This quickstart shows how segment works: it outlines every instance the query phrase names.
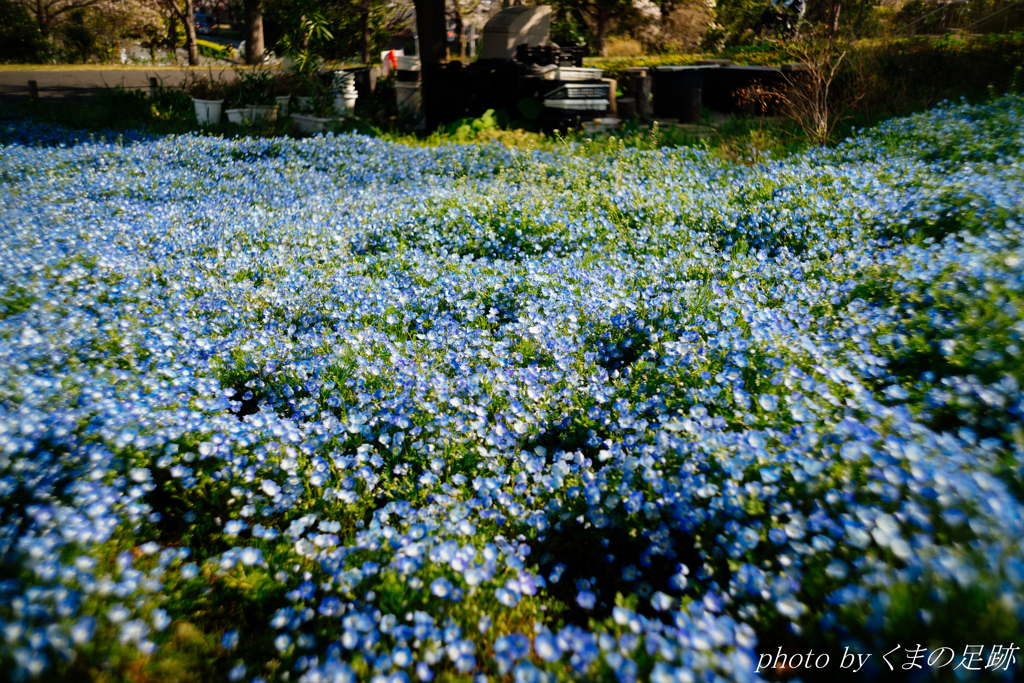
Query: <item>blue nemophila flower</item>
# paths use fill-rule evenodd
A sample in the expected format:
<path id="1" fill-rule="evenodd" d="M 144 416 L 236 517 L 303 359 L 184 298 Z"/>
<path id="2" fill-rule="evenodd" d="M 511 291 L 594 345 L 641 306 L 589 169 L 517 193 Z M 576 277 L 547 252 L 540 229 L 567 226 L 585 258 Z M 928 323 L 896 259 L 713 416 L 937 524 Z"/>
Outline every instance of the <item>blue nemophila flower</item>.
<path id="1" fill-rule="evenodd" d="M 246 524 L 240 520 L 230 520 L 224 524 L 224 533 L 230 536 L 235 536 L 247 528 Z"/>
<path id="2" fill-rule="evenodd" d="M 584 590 L 579 592 L 576 597 L 577 604 L 584 609 L 588 610 L 593 609 L 596 603 L 596 596 L 593 592 Z"/>
<path id="3" fill-rule="evenodd" d="M 894 586 L 908 583 L 997 595 L 1022 589 L 1020 503 L 1006 483 L 1024 457 L 1011 438 L 1022 407 L 1020 360 L 1020 99 L 1004 98 L 981 106 L 953 105 L 862 133 L 840 145 L 747 168 L 690 150 L 626 150 L 611 157 L 481 146 L 406 147 L 358 136 L 324 136 L 304 141 L 176 137 L 31 148 L 31 127 L 0 128 L 5 209 L 0 237 L 0 496 L 15 502 L 0 547 L 19 579 L 0 582 L 5 656 L 27 677 L 74 656 L 108 658 L 110 647 L 153 653 L 151 633 L 169 625 L 160 597 L 181 588 L 205 590 L 198 568 L 245 591 L 281 590 L 289 605 L 237 629 L 274 631 L 276 659 L 306 682 L 355 679 L 354 661 L 382 680 L 482 673 L 478 652 L 493 651 L 500 676 L 536 681 L 565 673 L 635 680 L 642 660 L 655 680 L 754 680 L 756 628 L 884 629 Z M 622 590 L 620 579 L 659 619 L 613 604 L 611 621 L 551 630 L 549 606 L 572 581 L 578 606 L 591 611 Z M 604 568 L 578 576 L 579 558 L 563 556 L 577 543 L 601 548 Z M 535 623 L 529 635 L 506 633 L 494 602 Z M 190 553 L 176 551 L 180 521 L 201 534 Z M 266 662 L 230 660 L 223 669 L 241 678 Z M 913 369 L 930 353 L 944 360 L 926 373 Z M 39 129 L 38 140 L 71 141 L 69 134 Z M 866 625 L 847 624 L 850 614 L 870 614 Z"/>
<path id="4" fill-rule="evenodd" d="M 150 621 L 154 630 L 158 631 L 162 631 L 170 624 L 171 619 L 166 610 L 158 608 L 152 611 L 150 615 Z"/>
<path id="5" fill-rule="evenodd" d="M 221 640 L 221 646 L 227 650 L 233 650 L 238 644 L 240 637 L 237 630 L 231 630 L 224 633 Z"/>
<path id="6" fill-rule="evenodd" d="M 149 625 L 144 621 L 140 619 L 136 619 L 125 622 L 122 626 L 118 641 L 122 644 L 136 643 L 142 640 L 150 631 Z"/>
<path id="7" fill-rule="evenodd" d="M 73 643 L 77 645 L 83 645 L 91 641 L 95 630 L 95 618 L 91 616 L 83 616 L 71 628 L 70 633 Z"/>
<path id="8" fill-rule="evenodd" d="M 131 615 L 131 611 L 122 604 L 118 603 L 111 607 L 106 614 L 107 618 L 114 624 L 120 624 L 126 620 Z"/>

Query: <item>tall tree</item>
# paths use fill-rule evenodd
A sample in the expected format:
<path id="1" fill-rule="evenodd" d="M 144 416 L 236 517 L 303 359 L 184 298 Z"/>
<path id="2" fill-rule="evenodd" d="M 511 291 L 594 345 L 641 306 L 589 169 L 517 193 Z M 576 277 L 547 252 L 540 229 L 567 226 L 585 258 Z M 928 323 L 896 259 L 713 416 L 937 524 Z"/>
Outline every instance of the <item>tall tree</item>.
<path id="1" fill-rule="evenodd" d="M 195 20 L 194 0 L 164 0 L 164 5 L 173 15 L 179 21 L 184 25 L 186 40 L 185 46 L 187 51 L 189 66 L 195 66 L 199 64 L 198 47 Z M 176 34 L 174 37 L 176 45 Z"/>
<path id="2" fill-rule="evenodd" d="M 432 128 L 440 124 L 439 110 L 442 104 L 443 94 L 438 87 L 441 79 L 440 69 L 448 61 L 447 50 L 447 33 L 445 16 L 446 8 L 446 0 L 414 0 L 419 51 L 421 66 L 421 97 L 428 128 Z"/>
<path id="3" fill-rule="evenodd" d="M 419 54 L 422 66 L 443 64 L 447 62 L 447 34 L 445 10 L 446 0 L 414 0 L 419 47 Z"/>
<path id="4" fill-rule="evenodd" d="M 360 59 L 362 64 L 370 64 L 370 39 L 371 0 L 361 0 L 360 7 Z"/>
<path id="5" fill-rule="evenodd" d="M 262 63 L 265 51 L 263 21 L 263 0 L 245 0 L 246 57 L 246 64 L 257 64 Z"/>

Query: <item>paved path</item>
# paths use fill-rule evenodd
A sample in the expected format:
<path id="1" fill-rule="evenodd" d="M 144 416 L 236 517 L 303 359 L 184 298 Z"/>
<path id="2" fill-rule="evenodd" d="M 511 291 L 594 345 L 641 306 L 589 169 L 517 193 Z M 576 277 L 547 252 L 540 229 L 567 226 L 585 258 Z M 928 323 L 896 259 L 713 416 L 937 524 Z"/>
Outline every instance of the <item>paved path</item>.
<path id="1" fill-rule="evenodd" d="M 29 80 L 36 81 L 41 101 L 89 96 L 100 90 L 119 86 L 128 89 L 149 89 L 151 76 L 157 78 L 162 84 L 170 86 L 181 84 L 189 70 L 184 68 L 164 67 L 142 68 L 108 68 L 99 67 L 92 69 L 52 70 L 48 69 L 0 70 L 0 103 L 29 99 Z M 212 73 L 214 78 L 235 79 L 233 67 L 219 66 L 191 69 L 196 73 L 203 74 Z"/>

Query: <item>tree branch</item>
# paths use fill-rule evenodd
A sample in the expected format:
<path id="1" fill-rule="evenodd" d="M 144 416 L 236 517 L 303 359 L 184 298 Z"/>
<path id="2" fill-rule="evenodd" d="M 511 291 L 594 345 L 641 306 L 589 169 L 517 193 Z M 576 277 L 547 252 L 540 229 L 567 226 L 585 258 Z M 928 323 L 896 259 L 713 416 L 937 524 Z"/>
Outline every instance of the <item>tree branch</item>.
<path id="1" fill-rule="evenodd" d="M 59 8 L 54 11 L 50 12 L 55 3 L 51 3 L 47 5 L 47 17 L 51 19 L 55 18 L 67 12 L 73 11 L 78 9 L 82 9 L 99 4 L 103 0 L 78 0 Z"/>

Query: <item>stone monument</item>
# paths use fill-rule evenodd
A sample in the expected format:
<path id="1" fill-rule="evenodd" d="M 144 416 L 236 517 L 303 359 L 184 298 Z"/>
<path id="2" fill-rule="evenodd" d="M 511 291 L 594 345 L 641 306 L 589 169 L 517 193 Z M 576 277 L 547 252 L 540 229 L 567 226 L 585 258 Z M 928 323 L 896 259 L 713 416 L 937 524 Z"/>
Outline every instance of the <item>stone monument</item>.
<path id="1" fill-rule="evenodd" d="M 532 47 L 547 44 L 549 40 L 551 19 L 551 7 L 544 5 L 538 6 L 516 6 L 507 8 L 494 15 L 485 25 L 482 31 L 479 59 L 514 59 L 517 45 L 525 44 Z"/>

